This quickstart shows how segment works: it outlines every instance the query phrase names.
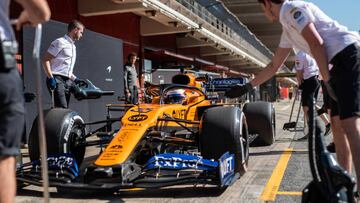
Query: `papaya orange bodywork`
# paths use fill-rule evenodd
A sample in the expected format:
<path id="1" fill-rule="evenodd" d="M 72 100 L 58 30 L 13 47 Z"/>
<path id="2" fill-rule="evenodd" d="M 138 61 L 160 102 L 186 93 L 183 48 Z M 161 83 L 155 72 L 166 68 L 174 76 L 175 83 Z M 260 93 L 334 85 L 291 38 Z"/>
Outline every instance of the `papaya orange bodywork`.
<path id="1" fill-rule="evenodd" d="M 122 164 L 127 160 L 148 129 L 154 127 L 175 126 L 180 126 L 174 122 L 164 121 L 158 121 L 158 118 L 161 118 L 166 115 L 174 118 L 190 120 L 191 121 L 198 120 L 196 113 L 197 107 L 210 105 L 210 102 L 202 96 L 191 97 L 191 94 L 185 104 L 167 104 L 163 105 L 157 104 L 142 104 L 138 106 L 135 106 L 128 110 L 121 121 L 122 127 L 95 162 L 96 165 L 101 166 L 110 166 Z M 184 124 L 188 127 L 191 127 L 196 124 Z"/>

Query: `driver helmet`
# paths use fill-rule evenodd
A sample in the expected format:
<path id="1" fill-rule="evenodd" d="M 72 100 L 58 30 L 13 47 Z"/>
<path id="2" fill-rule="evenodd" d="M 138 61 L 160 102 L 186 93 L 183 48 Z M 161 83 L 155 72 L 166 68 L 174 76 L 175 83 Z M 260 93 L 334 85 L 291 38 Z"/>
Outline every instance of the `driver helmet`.
<path id="1" fill-rule="evenodd" d="M 179 89 L 175 90 L 168 91 L 167 93 L 166 93 L 164 102 L 167 104 L 182 104 L 184 101 L 186 97 L 185 94 L 185 90 Z"/>

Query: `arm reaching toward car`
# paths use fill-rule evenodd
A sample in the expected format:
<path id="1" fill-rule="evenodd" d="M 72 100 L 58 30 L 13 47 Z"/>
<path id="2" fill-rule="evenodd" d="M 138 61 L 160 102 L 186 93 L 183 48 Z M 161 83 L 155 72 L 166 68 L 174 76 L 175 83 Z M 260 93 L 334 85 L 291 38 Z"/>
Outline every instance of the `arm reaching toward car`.
<path id="1" fill-rule="evenodd" d="M 278 48 L 275 53 L 272 60 L 253 80 L 246 84 L 242 86 L 237 86 L 233 87 L 225 93 L 225 96 L 231 98 L 239 97 L 245 94 L 253 89 L 253 87 L 261 84 L 271 78 L 282 65 L 289 54 L 291 50 L 290 48 Z"/>

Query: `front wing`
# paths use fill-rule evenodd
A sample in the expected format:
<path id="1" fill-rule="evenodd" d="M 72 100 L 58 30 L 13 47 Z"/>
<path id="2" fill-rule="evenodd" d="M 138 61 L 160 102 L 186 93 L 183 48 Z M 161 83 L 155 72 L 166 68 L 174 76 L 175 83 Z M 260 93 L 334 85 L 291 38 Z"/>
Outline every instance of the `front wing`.
<path id="1" fill-rule="evenodd" d="M 145 165 L 140 167 L 141 169 L 136 177 L 129 181 L 124 179 L 126 165 L 109 168 L 98 167 L 99 170 L 92 171 L 99 171 L 103 174 L 97 178 L 96 173 L 88 174 L 95 180 L 91 182 L 86 181 L 86 169 L 80 171 L 74 158 L 71 154 L 62 154 L 50 155 L 47 160 L 49 171 L 49 182 L 50 186 L 64 188 L 99 190 L 99 189 L 110 190 L 114 190 L 134 188 L 158 188 L 176 185 L 193 184 L 206 184 L 215 185 L 221 187 L 225 187 L 231 185 L 240 175 L 234 173 L 234 155 L 226 152 L 217 161 L 205 159 L 197 155 L 192 155 L 169 153 L 156 155 L 149 159 Z M 17 181 L 23 183 L 41 186 L 42 184 L 40 161 L 34 161 L 23 165 L 17 171 Z M 123 173 L 119 175 L 116 175 L 116 170 Z"/>

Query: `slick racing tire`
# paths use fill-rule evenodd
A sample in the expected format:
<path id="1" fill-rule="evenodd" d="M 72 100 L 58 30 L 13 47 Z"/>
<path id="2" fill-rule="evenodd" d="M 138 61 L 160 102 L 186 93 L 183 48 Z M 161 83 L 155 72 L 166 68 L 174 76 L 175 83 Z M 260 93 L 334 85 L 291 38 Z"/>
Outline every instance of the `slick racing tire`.
<path id="1" fill-rule="evenodd" d="M 234 154 L 235 158 L 235 173 L 240 173 L 241 176 L 246 172 L 249 156 L 248 130 L 246 121 L 244 115 L 240 109 L 236 107 L 224 107 L 220 106 L 207 109 L 204 113 L 202 117 L 200 129 L 200 136 L 199 138 L 201 154 L 205 159 L 219 159 L 225 152 L 229 151 L 230 154 Z"/>
<path id="2" fill-rule="evenodd" d="M 260 102 L 253 102 L 245 104 L 243 111 L 245 114 L 248 124 L 249 134 L 259 134 L 254 141 L 255 144 L 261 146 L 267 146 L 272 145 L 275 141 L 276 126 L 275 125 L 275 112 L 274 108 L 272 104 L 268 102 L 258 101 Z"/>
<path id="3" fill-rule="evenodd" d="M 79 167 L 84 158 L 85 152 L 85 137 L 84 139 L 85 131 L 84 122 L 80 116 L 75 112 L 69 109 L 55 108 L 54 109 L 46 110 L 44 112 L 44 116 L 45 130 L 47 146 L 47 154 L 68 153 L 73 154 Z M 40 155 L 38 131 L 38 116 L 34 121 L 31 130 L 29 138 L 29 156 L 32 161 L 39 159 Z"/>

